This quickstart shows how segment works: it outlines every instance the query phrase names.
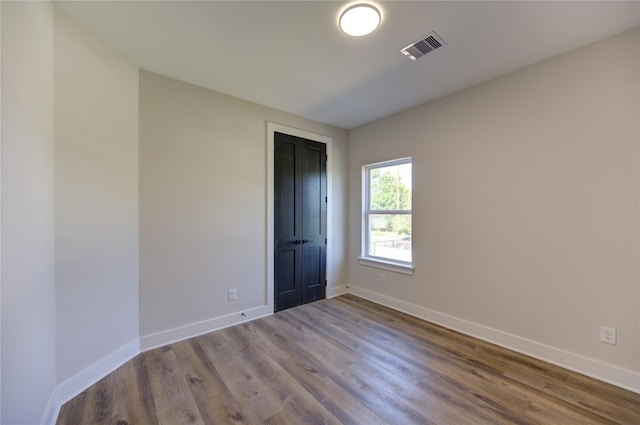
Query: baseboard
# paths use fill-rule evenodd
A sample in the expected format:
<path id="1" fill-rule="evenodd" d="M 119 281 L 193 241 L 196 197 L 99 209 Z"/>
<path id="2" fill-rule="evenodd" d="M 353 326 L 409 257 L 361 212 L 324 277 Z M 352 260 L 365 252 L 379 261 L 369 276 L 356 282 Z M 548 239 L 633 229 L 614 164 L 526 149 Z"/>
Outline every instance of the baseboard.
<path id="1" fill-rule="evenodd" d="M 352 285 L 346 285 L 346 290 L 350 293 L 359 297 L 462 333 L 538 359 L 628 390 L 640 394 L 640 373 L 630 371 L 537 342 L 449 315 Z"/>
<path id="2" fill-rule="evenodd" d="M 141 337 L 140 342 L 141 351 L 147 351 L 159 347 L 218 330 L 248 321 L 268 316 L 273 314 L 273 307 L 269 305 L 262 306 L 240 312 L 230 314 L 172 329 Z"/>
<path id="3" fill-rule="evenodd" d="M 137 355 L 141 352 L 176 342 L 210 332 L 273 314 L 273 306 L 266 305 L 241 312 L 231 314 L 142 337 L 131 342 L 113 352 L 55 387 L 42 420 L 42 425 L 55 425 L 61 406 Z"/>
<path id="4" fill-rule="evenodd" d="M 43 418 L 41 422 L 42 425 L 55 425 L 57 420 L 61 405 L 62 404 L 57 401 L 58 397 L 58 390 L 56 386 L 52 392 L 52 393 L 49 401 L 44 413 Z"/>
<path id="5" fill-rule="evenodd" d="M 465 334 L 559 366 L 640 394 L 640 374 L 620 368 L 485 326 L 352 285 L 346 285 L 327 289 L 327 299 L 348 293 Z M 57 386 L 54 390 L 42 420 L 42 425 L 55 425 L 60 408 L 65 403 L 140 353 L 155 348 L 273 314 L 273 306 L 265 305 L 256 308 L 215 318 L 146 336 L 133 340 Z"/>
<path id="6" fill-rule="evenodd" d="M 43 424 L 48 425 L 54 425 L 61 406 L 104 377 L 140 353 L 140 345 L 137 338 L 114 351 L 55 387 L 43 419 Z"/>
<path id="7" fill-rule="evenodd" d="M 348 293 L 348 289 L 346 285 L 342 285 L 342 286 L 327 288 L 326 295 L 327 298 L 331 298 L 342 295 Z"/>

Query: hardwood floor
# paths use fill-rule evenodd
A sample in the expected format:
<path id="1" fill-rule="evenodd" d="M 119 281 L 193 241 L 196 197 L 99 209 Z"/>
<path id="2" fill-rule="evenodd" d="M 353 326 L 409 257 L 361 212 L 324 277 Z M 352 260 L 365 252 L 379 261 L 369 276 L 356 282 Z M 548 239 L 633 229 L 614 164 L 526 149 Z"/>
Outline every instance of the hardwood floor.
<path id="1" fill-rule="evenodd" d="M 112 424 L 116 425 L 245 424 L 391 424 L 395 425 L 416 424 L 640 424 L 640 395 L 630 392 L 445 329 L 349 295 L 281 311 L 272 316 L 143 353 L 62 406 L 57 425 Z"/>

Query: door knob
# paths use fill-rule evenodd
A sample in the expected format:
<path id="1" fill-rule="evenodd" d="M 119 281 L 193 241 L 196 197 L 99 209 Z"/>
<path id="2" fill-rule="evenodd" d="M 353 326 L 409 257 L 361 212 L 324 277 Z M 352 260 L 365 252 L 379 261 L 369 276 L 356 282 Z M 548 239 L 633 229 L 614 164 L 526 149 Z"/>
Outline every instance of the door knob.
<path id="1" fill-rule="evenodd" d="M 303 238 L 302 243 L 305 244 L 310 242 L 310 240 L 304 240 Z"/>
<path id="2" fill-rule="evenodd" d="M 303 241 L 299 240 L 293 240 L 295 241 L 291 241 L 289 242 L 297 245 L 303 243 Z"/>

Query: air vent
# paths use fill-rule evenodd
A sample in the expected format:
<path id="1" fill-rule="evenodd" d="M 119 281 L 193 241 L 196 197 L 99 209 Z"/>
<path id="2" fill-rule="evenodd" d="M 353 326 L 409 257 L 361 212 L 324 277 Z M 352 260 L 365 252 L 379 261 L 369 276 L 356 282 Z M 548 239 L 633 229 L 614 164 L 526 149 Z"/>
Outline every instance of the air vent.
<path id="1" fill-rule="evenodd" d="M 439 36 L 434 32 L 433 32 L 401 49 L 401 53 L 402 53 L 413 61 L 435 50 L 447 45 L 447 43 Z"/>

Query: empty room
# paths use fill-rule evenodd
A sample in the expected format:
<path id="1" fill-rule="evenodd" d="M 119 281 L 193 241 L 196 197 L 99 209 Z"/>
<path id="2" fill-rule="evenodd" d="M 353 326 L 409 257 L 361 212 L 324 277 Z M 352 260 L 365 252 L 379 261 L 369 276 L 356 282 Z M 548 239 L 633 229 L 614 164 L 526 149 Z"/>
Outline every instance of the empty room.
<path id="1" fill-rule="evenodd" d="M 640 1 L 16 1 L 0 1 L 1 36 L 0 219 L 0 423 L 4 425 L 176 424 L 640 424 Z"/>

